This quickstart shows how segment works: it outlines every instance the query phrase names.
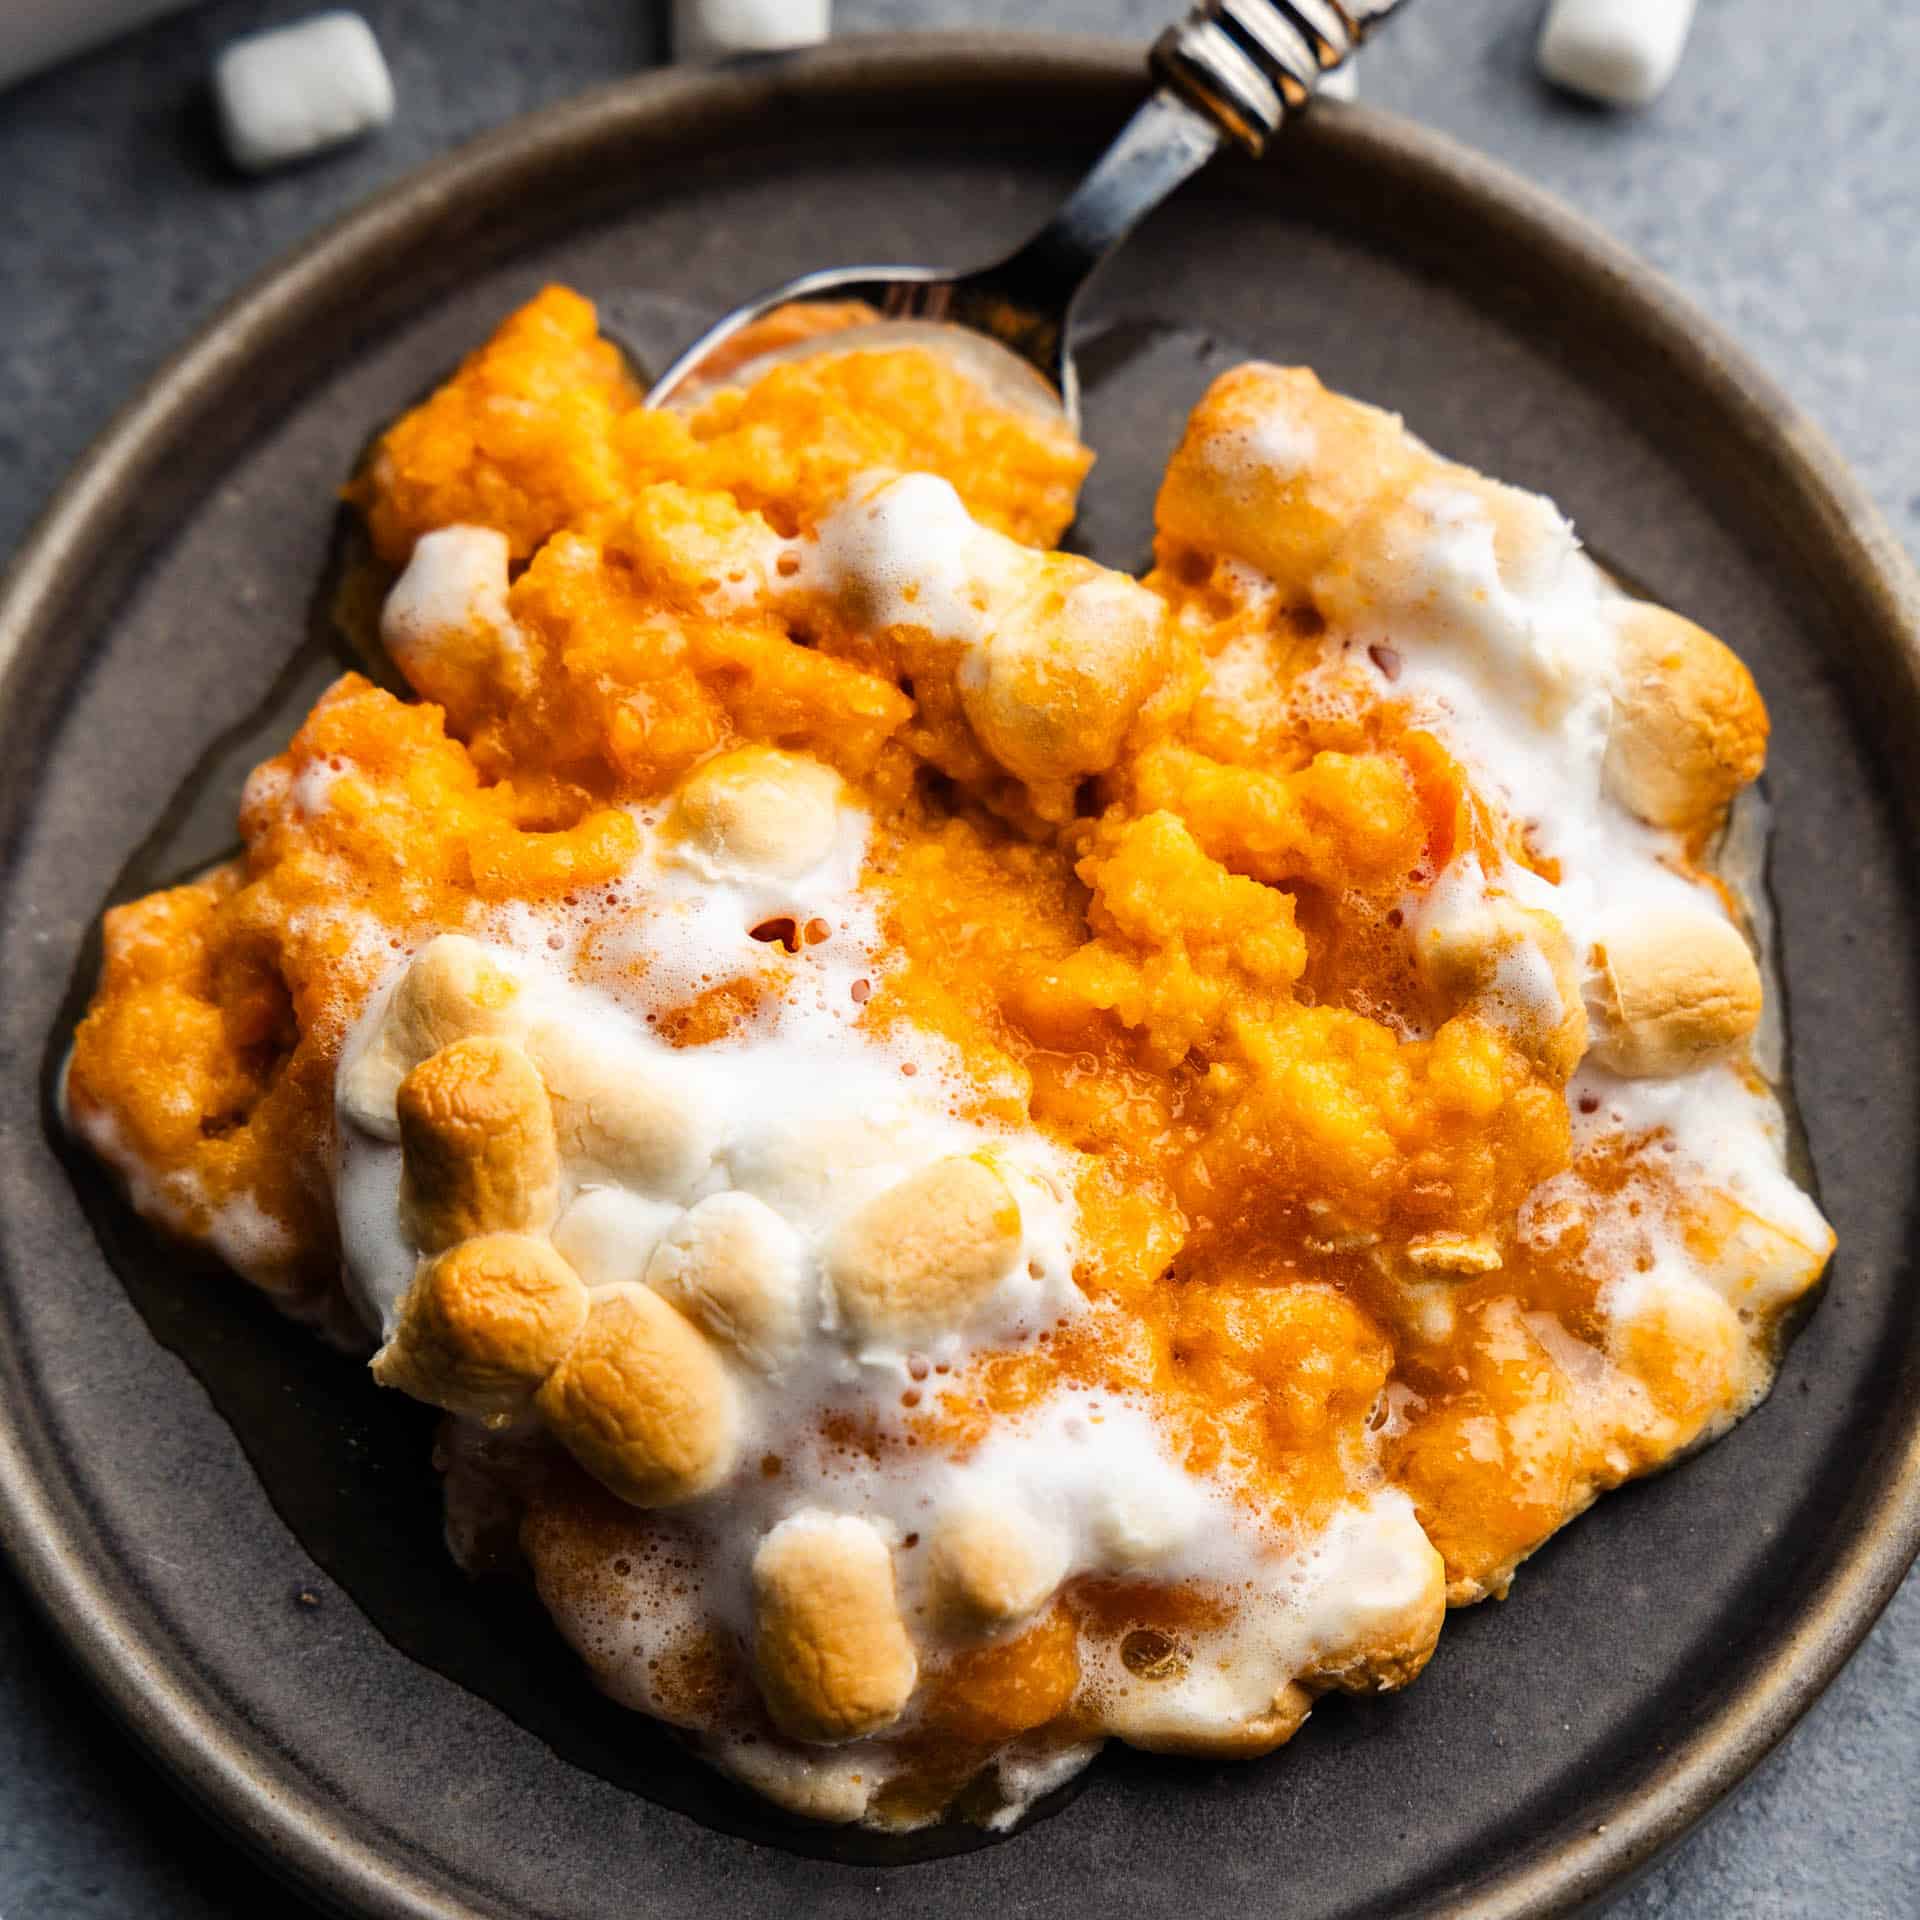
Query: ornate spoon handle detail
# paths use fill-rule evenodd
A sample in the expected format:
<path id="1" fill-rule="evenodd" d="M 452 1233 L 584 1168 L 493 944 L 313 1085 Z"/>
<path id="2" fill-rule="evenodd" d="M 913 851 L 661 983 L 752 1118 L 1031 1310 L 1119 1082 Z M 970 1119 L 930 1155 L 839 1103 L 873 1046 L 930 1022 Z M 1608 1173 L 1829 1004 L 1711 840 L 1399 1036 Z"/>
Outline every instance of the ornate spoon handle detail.
<path id="1" fill-rule="evenodd" d="M 1324 73 L 1343 63 L 1381 20 L 1394 11 L 1404 0 L 1207 0 L 1157 39 L 1150 58 L 1155 76 L 1215 122 L 1235 142 L 1257 156 L 1282 126 L 1288 110 L 1302 105 Z"/>

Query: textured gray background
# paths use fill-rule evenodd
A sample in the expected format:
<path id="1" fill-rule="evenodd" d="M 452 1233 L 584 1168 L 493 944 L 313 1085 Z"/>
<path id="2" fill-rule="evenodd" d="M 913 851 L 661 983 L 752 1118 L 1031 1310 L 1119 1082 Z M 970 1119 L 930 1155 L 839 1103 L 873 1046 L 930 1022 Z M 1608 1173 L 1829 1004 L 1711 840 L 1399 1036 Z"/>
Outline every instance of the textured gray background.
<path id="1" fill-rule="evenodd" d="M 1673 277 L 1740 338 L 1829 429 L 1911 548 L 1920 546 L 1920 478 L 1905 450 L 1920 440 L 1920 131 L 1910 100 L 1920 76 L 1920 9 L 1910 0 L 1703 0 L 1687 63 L 1666 99 L 1647 115 L 1617 119 L 1551 96 L 1534 81 L 1529 55 L 1541 0 L 1425 0 L 1366 57 L 1365 95 L 1475 143 L 1588 211 Z M 423 159 L 531 107 L 662 56 L 664 8 L 608 0 L 378 0 L 363 6 L 385 43 L 401 97 L 400 121 L 371 146 L 262 183 L 236 181 L 217 158 L 201 79 L 212 51 L 235 32 L 311 10 L 312 0 L 221 0 L 0 95 L 0 175 L 10 194 L 0 238 L 0 552 L 12 548 L 52 485 L 132 385 L 243 280 L 327 217 Z M 1609 1911 L 1614 1919 L 1920 1915 L 1920 1576 L 1914 1577 L 1829 1695 L 1742 1794 Z M 167 1920 L 293 1912 L 290 1902 L 173 1799 L 90 1700 L 57 1645 L 0 1572 L 0 1917 L 127 1916 Z M 996 23 L 1143 35 L 1164 17 L 1156 0 L 839 1 L 843 30 Z"/>

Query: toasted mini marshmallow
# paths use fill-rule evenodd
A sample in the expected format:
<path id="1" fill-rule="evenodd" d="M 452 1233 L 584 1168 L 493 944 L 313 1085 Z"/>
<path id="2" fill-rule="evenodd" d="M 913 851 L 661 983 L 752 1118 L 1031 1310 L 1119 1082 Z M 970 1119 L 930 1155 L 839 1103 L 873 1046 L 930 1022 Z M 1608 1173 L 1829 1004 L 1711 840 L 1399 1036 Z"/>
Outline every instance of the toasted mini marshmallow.
<path id="1" fill-rule="evenodd" d="M 843 1742 L 877 1732 L 899 1719 L 918 1680 L 915 1654 L 896 1600 L 891 1554 L 878 1532 L 865 1519 L 810 1510 L 791 1515 L 763 1538 L 754 1557 L 752 1571 L 755 1605 L 754 1658 L 762 1693 L 775 1724 L 792 1738 L 819 1743 Z"/>
<path id="2" fill-rule="evenodd" d="M 414 689 L 464 719 L 501 695 L 525 692 L 531 683 L 527 641 L 511 617 L 508 604 L 510 548 L 504 533 L 480 526 L 456 525 L 430 531 L 417 540 L 407 565 L 389 593 L 381 613 L 381 641 Z"/>
<path id="3" fill-rule="evenodd" d="M 723 1158 L 734 1185 L 766 1201 L 774 1210 L 790 1218 L 827 1209 L 849 1180 L 858 1179 L 871 1190 L 875 1169 L 896 1165 L 912 1148 L 899 1125 L 883 1125 L 871 1117 L 836 1106 L 821 1114 L 773 1115 L 769 1124 L 729 1147 Z"/>
<path id="4" fill-rule="evenodd" d="M 963 709 L 976 735 L 997 762 L 1025 782 L 1040 784 L 1072 780 L 1113 767 L 1131 724 L 1168 669 L 1169 640 L 1164 601 L 1135 582 L 1077 557 L 1053 554 L 1026 569 L 1030 583 L 1015 605 L 1001 610 L 988 640 L 963 663 L 958 677 Z"/>
<path id="5" fill-rule="evenodd" d="M 809 1820 L 832 1825 L 845 1825 L 864 1819 L 880 1786 L 870 1757 L 857 1750 L 797 1755 L 788 1744 L 750 1736 L 702 1745 L 722 1771 L 783 1810 Z"/>
<path id="6" fill-rule="evenodd" d="M 1570 764 L 1601 750 L 1610 701 L 1612 662 L 1594 642 L 1588 618 L 1563 616 L 1560 607 L 1590 607 L 1598 588 L 1571 527 L 1550 501 L 1429 457 L 1419 484 L 1382 500 L 1338 542 L 1312 585 L 1313 602 L 1332 627 L 1390 647 L 1396 634 L 1417 636 L 1417 669 L 1442 666 L 1466 677 L 1482 701 L 1528 728 L 1556 731 Z"/>
<path id="7" fill-rule="evenodd" d="M 1395 416 L 1328 392 L 1309 370 L 1252 363 L 1216 379 L 1191 417 L 1159 495 L 1155 514 L 1162 543 L 1229 555 L 1252 566 L 1289 592 L 1308 591 L 1352 525 L 1377 503 L 1405 492 L 1438 464 Z"/>
<path id="8" fill-rule="evenodd" d="M 1769 728 L 1766 710 L 1748 670 L 1732 651 L 1698 626 L 1661 607 L 1635 602 L 1624 608 L 1619 625 L 1618 682 L 1604 765 L 1607 785 L 1624 806 L 1652 824 L 1684 831 L 1710 826 L 1741 789 L 1755 780 L 1764 766 Z"/>
<path id="9" fill-rule="evenodd" d="M 1698 911 L 1667 910 L 1646 914 L 1632 924 L 1609 933 L 1603 944 L 1599 1031 L 1593 1051 L 1603 1063 L 1627 1077 L 1661 1077 L 1687 1072 L 1736 1046 L 1753 1032 L 1761 1010 L 1762 992 L 1757 966 L 1745 939 L 1730 922 L 1704 908 Z"/>
<path id="10" fill-rule="evenodd" d="M 453 1042 L 415 1067 L 401 1084 L 396 1102 L 404 1166 L 400 1208 L 404 1225 L 422 1252 L 434 1253 L 482 1233 L 544 1231 L 557 1211 L 559 1162 L 546 1088 L 528 1056 L 512 1042 L 484 1035 Z"/>
<path id="11" fill-rule="evenodd" d="M 609 1286 L 593 1295 L 586 1327 L 536 1396 L 538 1409 L 559 1441 L 616 1496 L 638 1507 L 674 1506 L 710 1490 L 729 1474 L 738 1454 L 741 1421 L 737 1390 L 710 1344 L 669 1303 L 643 1285 Z"/>
<path id="12" fill-rule="evenodd" d="M 559 1151 L 576 1176 L 627 1183 L 653 1195 L 680 1199 L 709 1168 L 715 1144 L 712 1121 L 675 1081 L 668 1068 L 635 1047 L 613 1042 L 583 1026 L 547 1021 L 526 1034 L 526 1046 L 550 1094 Z"/>
<path id="13" fill-rule="evenodd" d="M 395 1099 L 401 1080 L 424 1059 L 453 1042 L 477 1033 L 510 1033 L 519 1022 L 520 984 L 478 943 L 460 934 L 445 934 L 429 942 L 412 961 L 391 996 L 376 1032 L 342 1073 L 338 1101 L 350 1120 L 365 1130 L 388 1141 L 399 1139 Z"/>
<path id="14" fill-rule="evenodd" d="M 946 1514 L 939 1523 L 930 1543 L 929 1575 L 938 1610 L 947 1622 L 964 1631 L 998 1631 L 1032 1616 L 1050 1598 L 1069 1568 L 1065 1541 L 1024 1514 L 969 1505 Z"/>
<path id="15" fill-rule="evenodd" d="M 725 753 L 703 763 L 684 780 L 675 798 L 670 830 L 719 871 L 780 879 L 791 878 L 818 864 L 830 852 L 837 832 L 842 786 L 839 776 L 816 760 L 764 746 L 747 746 Z"/>
<path id="16" fill-rule="evenodd" d="M 1346 1565 L 1339 1635 L 1321 1648 L 1300 1678 L 1312 1689 L 1330 1688 L 1352 1693 L 1388 1691 L 1410 1684 L 1430 1659 L 1444 1622 L 1447 1602 L 1445 1561 L 1426 1536 L 1410 1507 L 1397 1499 L 1377 1500 L 1369 1507 Z"/>
<path id="17" fill-rule="evenodd" d="M 1733 1411 L 1739 1402 L 1750 1359 L 1749 1339 L 1736 1311 L 1719 1293 L 1685 1275 L 1675 1277 L 1657 1269 L 1652 1274 L 1628 1276 L 1612 1293 L 1611 1357 L 1644 1384 L 1653 1401 L 1677 1428 L 1670 1444 L 1685 1444 L 1715 1415 Z"/>
<path id="18" fill-rule="evenodd" d="M 1459 901 L 1443 900 L 1437 888 L 1431 909 L 1416 916 L 1412 928 L 1415 959 L 1424 982 L 1447 1014 L 1471 1010 L 1507 1032 L 1519 1048 L 1559 1080 L 1569 1077 L 1585 1052 L 1590 1034 L 1578 973 L 1565 931 L 1551 914 L 1523 907 L 1511 899 L 1461 888 Z"/>
<path id="19" fill-rule="evenodd" d="M 551 1231 L 552 1243 L 590 1288 L 644 1281 L 649 1260 L 660 1239 L 682 1216 L 677 1204 L 648 1198 L 621 1187 L 588 1188 L 574 1196 Z"/>
<path id="20" fill-rule="evenodd" d="M 1782 1185 L 1773 1195 L 1779 1206 L 1765 1211 L 1721 1189 L 1702 1197 L 1688 1235 L 1690 1248 L 1701 1261 L 1703 1277 L 1737 1310 L 1755 1316 L 1771 1316 L 1802 1296 L 1819 1279 L 1834 1248 L 1835 1234 L 1805 1196 Z"/>
<path id="21" fill-rule="evenodd" d="M 1502 585 L 1524 600 L 1534 601 L 1552 588 L 1578 544 L 1570 523 L 1548 497 L 1437 458 L 1429 490 L 1421 489 L 1417 511 L 1430 522 L 1434 517 L 1434 501 L 1445 503 L 1451 511 L 1440 517 L 1462 516 L 1485 525 L 1489 533 L 1496 576 Z"/>
<path id="22" fill-rule="evenodd" d="M 1128 1691 L 1110 1704 L 1101 1730 L 1145 1751 L 1197 1758 L 1246 1759 L 1269 1753 L 1290 1739 L 1309 1716 L 1313 1695 L 1294 1682 L 1281 1687 L 1267 1707 L 1238 1719 L 1219 1719 L 1194 1713 L 1181 1700 L 1178 1689 L 1149 1686 Z"/>
<path id="23" fill-rule="evenodd" d="M 932 1163 L 860 1208 L 835 1231 L 826 1251 L 826 1271 L 846 1324 L 856 1338 L 922 1338 L 963 1326 L 1005 1281 L 1022 1251 L 1021 1210 L 1003 1179 L 980 1159 L 956 1156 Z"/>
<path id="24" fill-rule="evenodd" d="M 1094 1503 L 1090 1518 L 1092 1535 L 1104 1568 L 1121 1573 L 1142 1571 L 1165 1559 L 1193 1536 L 1199 1516 L 1190 1500 L 1181 1499 L 1166 1482 L 1144 1482 L 1108 1485 Z"/>
<path id="25" fill-rule="evenodd" d="M 655 1248 L 646 1271 L 646 1282 L 710 1334 L 761 1371 L 774 1372 L 795 1354 L 806 1338 L 804 1251 L 800 1239 L 782 1217 L 749 1193 L 729 1191 L 709 1196 L 685 1213 Z"/>
<path id="26" fill-rule="evenodd" d="M 402 1302 L 393 1333 L 371 1362 L 375 1379 L 449 1411 L 501 1425 L 526 1411 L 536 1390 L 565 1354 L 587 1320 L 587 1290 L 569 1264 L 543 1240 L 516 1233 L 495 1233 L 464 1241 L 423 1265 Z"/>

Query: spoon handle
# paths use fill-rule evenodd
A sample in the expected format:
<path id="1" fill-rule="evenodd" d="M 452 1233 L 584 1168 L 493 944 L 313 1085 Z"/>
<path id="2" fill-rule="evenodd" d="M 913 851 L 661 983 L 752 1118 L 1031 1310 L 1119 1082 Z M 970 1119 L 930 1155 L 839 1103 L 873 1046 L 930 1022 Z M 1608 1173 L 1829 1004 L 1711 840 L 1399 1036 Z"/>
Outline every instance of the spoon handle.
<path id="1" fill-rule="evenodd" d="M 1156 41 L 1148 65 L 1160 83 L 1053 217 L 1009 258 L 936 290 L 942 316 L 986 332 L 1019 352 L 1053 379 L 1072 418 L 1078 406 L 1071 357 L 1066 348 L 1070 311 L 1079 290 L 1133 228 L 1230 140 L 1258 156 L 1292 111 L 1304 106 L 1323 73 L 1340 64 L 1401 0 L 1206 0 Z M 915 311 L 927 310 L 931 290 L 918 298 Z"/>
<path id="2" fill-rule="evenodd" d="M 1051 219 L 1012 255 L 960 282 L 964 312 L 954 315 L 1014 345 L 1059 382 L 1072 376 L 1062 353 L 1067 312 L 1081 287 L 1141 219 L 1218 152 L 1225 137 L 1217 122 L 1164 84 L 1146 99 Z"/>
<path id="3" fill-rule="evenodd" d="M 1228 138 L 1257 156 L 1280 129 L 1288 111 L 1304 105 L 1324 73 L 1342 64 L 1371 32 L 1403 0 L 1202 0 L 1183 21 L 1165 30 L 1152 49 L 1149 66 L 1161 82 L 1212 120 Z"/>
<path id="4" fill-rule="evenodd" d="M 1164 31 L 1149 55 L 1150 72 L 1160 82 L 1053 219 L 998 270 L 1056 285 L 1076 283 L 1145 216 L 1230 139 L 1258 156 L 1283 123 L 1287 112 L 1305 104 L 1325 72 L 1343 63 L 1377 22 L 1401 4 L 1401 0 L 1202 0 L 1183 21 Z"/>

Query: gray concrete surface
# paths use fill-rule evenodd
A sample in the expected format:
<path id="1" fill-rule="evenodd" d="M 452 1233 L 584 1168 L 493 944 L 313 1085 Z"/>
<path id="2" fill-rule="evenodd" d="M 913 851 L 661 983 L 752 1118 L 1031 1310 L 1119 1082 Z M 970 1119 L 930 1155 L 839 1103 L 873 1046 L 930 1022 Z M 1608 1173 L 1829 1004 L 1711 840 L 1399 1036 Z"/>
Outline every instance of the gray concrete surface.
<path id="1" fill-rule="evenodd" d="M 1617 119 L 1552 96 L 1534 81 L 1529 54 L 1542 0 L 1425 0 L 1366 56 L 1364 94 L 1477 144 L 1587 211 L 1671 275 L 1738 336 L 1826 426 L 1912 549 L 1920 541 L 1920 218 L 1920 8 L 1911 0 L 1706 0 L 1676 86 L 1650 114 Z M 0 552 L 12 548 L 53 484 L 131 387 L 228 293 L 316 224 L 414 164 L 523 110 L 662 57 L 664 6 L 619 0 L 362 0 L 394 65 L 399 122 L 374 144 L 285 176 L 241 184 L 218 161 L 202 81 L 211 52 L 234 33 L 311 11 L 318 0 L 218 0 L 0 95 L 0 172 L 9 204 L 0 232 Z M 1614 1920 L 1908 1920 L 1920 1914 L 1920 1576 L 1915 1576 L 1825 1700 L 1739 1796 L 1608 1910 Z M 11 1582 L 0 1572 L 0 1916 L 7 1920 L 108 1916 L 169 1920 L 293 1914 L 292 1903 L 171 1797 L 100 1710 Z M 1144 35 L 1172 10 L 1154 0 L 839 0 L 843 30 L 985 23 Z"/>

